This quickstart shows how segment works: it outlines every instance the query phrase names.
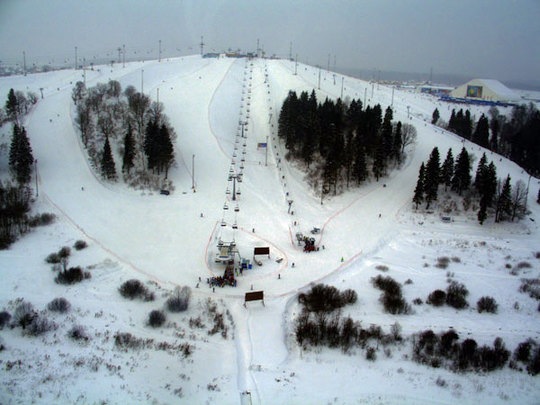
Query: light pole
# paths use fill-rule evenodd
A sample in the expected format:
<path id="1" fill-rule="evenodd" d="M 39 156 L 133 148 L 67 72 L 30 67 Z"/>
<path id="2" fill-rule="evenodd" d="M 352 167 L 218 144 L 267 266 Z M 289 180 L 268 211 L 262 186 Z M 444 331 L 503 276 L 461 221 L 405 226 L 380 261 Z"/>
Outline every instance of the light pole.
<path id="1" fill-rule="evenodd" d="M 265 156 L 265 166 L 267 166 L 268 150 L 268 141 L 269 137 L 267 134 L 266 139 Z"/>
<path id="2" fill-rule="evenodd" d="M 141 69 L 141 94 L 144 94 L 144 86 L 143 88 L 144 82 L 144 71 L 145 70 Z"/>
<path id="3" fill-rule="evenodd" d="M 343 101 L 343 97 L 344 81 L 344 76 L 342 76 L 341 91 L 341 98 Z"/>
<path id="4" fill-rule="evenodd" d="M 194 166 L 195 154 L 193 154 L 192 157 L 192 189 L 195 190 L 194 178 L 195 170 Z"/>

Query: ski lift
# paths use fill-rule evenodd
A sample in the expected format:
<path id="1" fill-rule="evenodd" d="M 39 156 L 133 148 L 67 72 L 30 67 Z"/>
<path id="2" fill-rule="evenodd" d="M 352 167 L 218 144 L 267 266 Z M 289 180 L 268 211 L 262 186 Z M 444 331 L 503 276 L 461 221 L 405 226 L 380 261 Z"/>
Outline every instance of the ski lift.
<path id="1" fill-rule="evenodd" d="M 222 227 L 225 227 L 226 226 L 226 222 L 222 219 L 221 224 Z"/>
<path id="2" fill-rule="evenodd" d="M 237 157 L 236 150 L 235 148 L 235 151 L 234 151 L 232 156 L 235 157 Z"/>
<path id="3" fill-rule="evenodd" d="M 234 209 L 235 212 L 239 212 L 240 208 L 239 210 L 239 205 L 237 204 Z"/>
<path id="4" fill-rule="evenodd" d="M 223 207 L 224 210 L 228 210 L 229 208 L 226 202 L 225 203 Z"/>
<path id="5" fill-rule="evenodd" d="M 237 222 L 233 223 L 232 228 L 234 229 L 238 229 L 237 223 L 235 223 Z"/>
<path id="6" fill-rule="evenodd" d="M 245 164 L 241 163 L 240 168 L 242 171 L 244 169 L 244 165 Z"/>
<path id="7" fill-rule="evenodd" d="M 241 195 L 241 192 L 239 188 L 237 188 L 236 193 L 236 195 Z"/>
<path id="8" fill-rule="evenodd" d="M 230 196 L 231 192 L 227 186 L 226 193 L 228 196 L 229 194 Z"/>

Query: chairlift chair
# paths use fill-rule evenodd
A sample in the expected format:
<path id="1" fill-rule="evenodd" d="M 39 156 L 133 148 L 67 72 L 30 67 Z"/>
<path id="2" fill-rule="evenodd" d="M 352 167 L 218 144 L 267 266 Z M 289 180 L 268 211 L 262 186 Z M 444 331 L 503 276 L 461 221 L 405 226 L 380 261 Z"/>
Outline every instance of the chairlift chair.
<path id="1" fill-rule="evenodd" d="M 223 207 L 224 210 L 228 210 L 229 208 L 226 202 L 225 203 Z"/>
<path id="2" fill-rule="evenodd" d="M 239 212 L 240 208 L 239 210 L 239 205 L 237 204 L 234 209 L 235 212 Z"/>

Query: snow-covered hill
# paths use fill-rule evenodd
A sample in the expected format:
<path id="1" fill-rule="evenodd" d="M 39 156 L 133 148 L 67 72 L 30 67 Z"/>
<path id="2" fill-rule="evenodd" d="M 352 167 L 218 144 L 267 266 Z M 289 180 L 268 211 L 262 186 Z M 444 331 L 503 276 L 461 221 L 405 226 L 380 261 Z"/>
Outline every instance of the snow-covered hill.
<path id="1" fill-rule="evenodd" d="M 521 277 L 540 277 L 539 208 L 535 201 L 539 183 L 506 159 L 487 154 L 496 163 L 498 174 L 530 182 L 529 205 L 532 214 L 520 223 L 478 224 L 473 214 L 455 214 L 451 223 L 442 222 L 438 215 L 412 211 L 411 200 L 420 164 L 436 145 L 443 155 L 450 146 L 456 154 L 464 146 L 479 159 L 484 150 L 429 124 L 435 106 L 446 121 L 453 107 L 426 96 L 353 79 L 300 64 L 296 76 L 294 63 L 282 60 L 208 59 L 193 57 L 102 67 L 85 73 L 88 87 L 112 79 L 139 89 L 144 79 L 144 92 L 155 100 L 158 93 L 177 135 L 176 166 L 168 174 L 177 187 L 170 197 L 102 182 L 88 165 L 72 114 L 71 90 L 84 72 L 70 70 L 0 79 L 0 96 L 12 89 L 44 94 L 24 122 L 38 163 L 39 194 L 36 198 L 36 212 L 53 212 L 58 218 L 53 225 L 34 231 L 0 254 L 2 277 L 0 308 L 12 312 L 21 298 L 43 311 L 54 297 L 66 297 L 73 306 L 67 315 L 46 312 L 59 328 L 41 337 L 22 337 L 20 328 L 0 330 L 0 343 L 6 347 L 0 354 L 0 402 L 5 403 L 342 403 L 538 403 L 540 384 L 537 378 L 507 368 L 487 375 L 457 374 L 412 363 L 406 344 L 387 355 L 379 353 L 377 362 L 368 362 L 361 352 L 344 354 L 337 349 L 300 352 L 290 328 L 299 311 L 295 295 L 317 281 L 356 290 L 360 300 L 344 311 L 364 325 L 379 324 L 387 331 L 397 320 L 405 336 L 430 328 L 439 332 L 454 327 L 462 337 L 473 337 L 481 344 L 490 344 L 500 335 L 510 350 L 527 338 L 540 339 L 538 302 L 518 292 Z M 418 142 L 409 150 L 405 166 L 380 182 L 372 182 L 323 201 L 307 186 L 300 171 L 284 159 L 285 151 L 277 139 L 277 120 L 282 101 L 290 90 L 316 90 L 318 99 L 343 97 L 394 108 L 394 119 L 413 124 L 418 130 Z M 384 313 L 369 279 L 386 267 L 388 275 L 400 282 L 413 281 L 402 289 L 408 302 L 425 297 L 436 288 L 444 289 L 449 278 L 466 284 L 471 308 L 460 312 L 446 307 L 415 306 L 413 315 L 392 316 Z M 214 261 L 218 239 L 236 242 L 241 255 L 251 260 L 253 247 L 270 246 L 270 258 L 238 277 L 238 287 L 210 289 L 204 280 L 224 272 Z M 76 240 L 86 240 L 89 248 L 73 252 L 69 262 L 90 271 L 92 278 L 68 287 L 56 284 L 46 257 L 64 246 L 72 246 Z M 149 311 L 162 308 L 169 293 L 177 286 L 191 286 L 193 295 L 189 310 L 180 314 L 167 313 L 167 325 L 157 330 L 145 325 Z M 147 283 L 157 296 L 154 302 L 129 301 L 121 297 L 117 287 L 132 277 Z M 305 255 L 295 241 L 297 231 L 306 234 L 314 227 L 320 227 L 319 252 Z M 500 305 L 497 315 L 477 314 L 474 303 L 483 295 L 493 296 Z M 231 202 L 229 171 L 244 166 L 239 198 Z M 152 340 L 128 349 L 115 346 L 116 333 L 131 333 L 133 337 Z M 85 327 L 90 339 L 81 345 L 65 336 L 76 323 Z M 244 292 L 264 289 L 264 306 L 255 301 L 244 308 Z M 439 257 L 453 258 L 446 270 L 435 267 Z M 217 315 L 222 314 L 223 328 L 210 335 Z M 268 140 L 268 151 L 257 145 Z"/>

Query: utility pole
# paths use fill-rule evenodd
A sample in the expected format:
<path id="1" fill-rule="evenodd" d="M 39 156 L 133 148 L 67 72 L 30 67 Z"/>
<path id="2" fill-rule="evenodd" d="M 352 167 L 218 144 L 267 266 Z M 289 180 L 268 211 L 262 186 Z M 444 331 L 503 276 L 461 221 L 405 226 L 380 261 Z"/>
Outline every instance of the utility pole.
<path id="1" fill-rule="evenodd" d="M 23 51 L 23 70 L 24 76 L 27 76 L 26 67 L 26 58 L 25 51 Z"/>
<path id="2" fill-rule="evenodd" d="M 205 37 L 201 36 L 200 48 L 201 52 L 201 56 L 203 56 L 203 52 L 204 46 L 205 45 L 203 39 Z"/>
<path id="3" fill-rule="evenodd" d="M 289 59 L 290 61 L 294 60 L 292 58 L 292 41 L 290 42 L 289 55 Z"/>
<path id="4" fill-rule="evenodd" d="M 122 47 L 123 51 L 122 50 L 123 58 L 123 68 L 125 68 L 125 43 Z"/>
<path id="5" fill-rule="evenodd" d="M 295 71 L 294 75 L 297 75 L 298 59 L 298 54 L 296 54 L 295 65 Z"/>
<path id="6" fill-rule="evenodd" d="M 330 56 L 332 55 L 328 54 L 327 70 L 327 72 L 329 72 L 330 62 Z"/>
<path id="7" fill-rule="evenodd" d="M 268 143 L 269 137 L 267 134 L 266 139 L 265 156 L 265 166 L 267 166 L 268 154 Z"/>
<path id="8" fill-rule="evenodd" d="M 336 55 L 334 55 L 334 63 L 333 70 L 336 71 Z"/>
<path id="9" fill-rule="evenodd" d="M 366 101 L 367 91 L 367 87 L 365 87 L 364 96 L 364 105 L 363 107 L 365 110 L 366 106 Z"/>
<path id="10" fill-rule="evenodd" d="M 120 47 L 117 48 L 118 54 L 118 63 L 121 63 L 121 54 L 122 48 Z"/>
<path id="11" fill-rule="evenodd" d="M 344 83 L 344 76 L 342 76 L 341 92 L 341 98 L 343 101 L 343 97 Z"/>
<path id="12" fill-rule="evenodd" d="M 78 57 L 77 56 L 77 51 L 78 49 L 76 45 L 75 48 L 75 70 L 77 69 L 77 65 L 78 65 L 77 61 Z"/>
<path id="13" fill-rule="evenodd" d="M 141 69 L 141 94 L 144 94 L 144 71 L 145 70 Z"/>
<path id="14" fill-rule="evenodd" d="M 157 41 L 159 42 L 159 55 L 158 62 L 161 62 L 161 52 L 162 54 L 161 47 L 161 40 Z"/>
<path id="15" fill-rule="evenodd" d="M 394 94 L 394 87 L 392 87 L 392 93 L 391 104 L 391 108 L 393 108 Z"/>

